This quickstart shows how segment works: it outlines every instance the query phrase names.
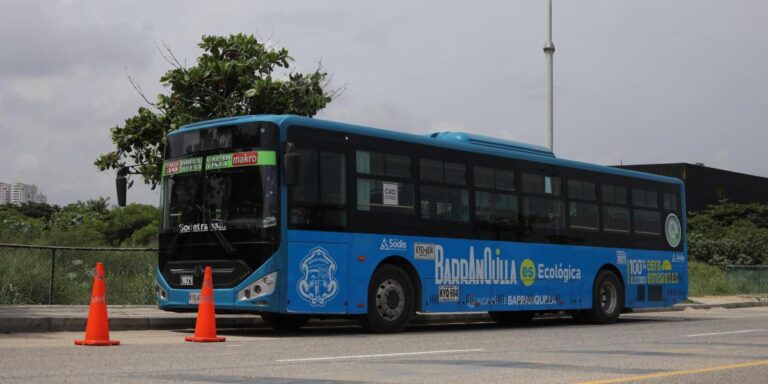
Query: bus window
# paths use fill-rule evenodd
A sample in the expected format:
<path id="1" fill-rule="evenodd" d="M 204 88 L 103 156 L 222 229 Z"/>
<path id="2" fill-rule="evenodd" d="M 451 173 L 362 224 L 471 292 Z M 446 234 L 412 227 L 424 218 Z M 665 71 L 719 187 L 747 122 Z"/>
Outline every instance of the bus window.
<path id="1" fill-rule="evenodd" d="M 411 178 L 410 158 L 408 156 L 388 154 L 377 152 L 357 150 L 356 153 L 356 169 L 358 174 L 374 175 L 379 176 L 389 176 L 405 178 Z"/>
<path id="2" fill-rule="evenodd" d="M 474 185 L 477 187 L 487 188 L 491 189 L 495 187 L 494 168 L 489 168 L 476 166 L 474 169 Z"/>
<path id="3" fill-rule="evenodd" d="M 601 187 L 601 201 L 603 205 L 602 209 L 603 229 L 605 232 L 630 233 L 630 212 L 628 207 L 625 206 L 628 204 L 628 191 L 626 187 L 603 184 Z"/>
<path id="4" fill-rule="evenodd" d="M 362 178 L 358 178 L 357 183 L 357 209 L 360 211 L 383 212 L 412 214 L 414 211 L 414 191 L 413 184 L 409 183 L 386 181 Z"/>
<path id="5" fill-rule="evenodd" d="M 634 217 L 634 233 L 641 234 L 656 235 L 660 234 L 661 224 L 660 215 L 658 211 L 636 209 L 633 211 Z"/>
<path id="6" fill-rule="evenodd" d="M 467 190 L 455 188 L 424 185 L 421 188 L 421 217 L 425 219 L 467 222 L 469 221 L 469 195 Z"/>
<path id="7" fill-rule="evenodd" d="M 522 200 L 523 217 L 528 225 L 534 228 L 552 229 L 558 231 L 563 228 L 563 203 L 557 197 L 561 195 L 561 178 L 531 173 L 522 173 L 522 190 L 525 195 Z"/>
<path id="8" fill-rule="evenodd" d="M 365 212 L 380 212 L 414 214 L 414 184 L 403 180 L 411 177 L 411 160 L 409 156 L 379 152 L 359 150 L 356 153 L 356 169 L 358 176 L 356 185 L 357 191 L 357 210 Z"/>
<path id="9" fill-rule="evenodd" d="M 630 220 L 629 209 L 625 207 L 613 206 L 603 206 L 603 230 L 607 232 L 619 232 L 628 233 L 630 230 Z"/>
<path id="10" fill-rule="evenodd" d="M 292 227 L 307 228 L 337 228 L 346 226 L 346 156 L 340 153 L 298 148 L 301 158 L 298 184 L 289 189 L 290 216 L 289 221 Z"/>
<path id="11" fill-rule="evenodd" d="M 483 191 L 477 191 L 475 194 L 475 219 L 479 222 L 499 225 L 503 227 L 512 227 L 517 223 L 518 217 L 518 204 L 516 195 L 512 194 Z"/>
<path id="12" fill-rule="evenodd" d="M 654 209 L 659 209 L 658 196 L 658 192 L 633 187 L 632 192 L 633 212 L 633 232 L 637 234 L 650 235 L 657 235 L 661 233 L 661 221 L 660 212 Z"/>
<path id="13" fill-rule="evenodd" d="M 558 230 L 562 228 L 563 210 L 563 206 L 561 201 L 555 199 L 542 197 L 525 196 L 523 199 L 523 214 L 528 224 L 535 228 L 546 228 Z"/>
<path id="14" fill-rule="evenodd" d="M 633 188 L 632 192 L 632 196 L 633 206 L 637 207 L 654 208 L 658 208 L 658 196 L 657 192 L 653 191 L 644 190 L 644 189 Z"/>
<path id="15" fill-rule="evenodd" d="M 561 178 L 529 173 L 522 173 L 522 189 L 524 193 L 556 196 L 560 196 L 561 192 L 561 184 L 560 179 Z"/>
<path id="16" fill-rule="evenodd" d="M 443 161 L 431 159 L 420 159 L 420 180 L 426 184 L 422 184 L 420 190 L 421 217 L 425 219 L 449 221 L 469 222 L 469 192 L 465 189 L 446 186 L 446 184 L 459 185 L 466 185 L 466 168 L 464 164 Z M 442 185 L 428 185 L 433 183 Z"/>
<path id="17" fill-rule="evenodd" d="M 466 185 L 466 170 L 465 165 L 459 163 L 447 162 L 429 159 L 420 159 L 420 179 L 423 181 L 448 184 L 461 185 Z"/>
<path id="18" fill-rule="evenodd" d="M 495 171 L 495 188 L 499 190 L 510 191 L 515 191 L 515 181 L 514 172 L 497 169 Z"/>
<path id="19" fill-rule="evenodd" d="M 602 185 L 602 201 L 604 204 L 627 205 L 628 201 L 627 196 L 627 188 L 618 186 L 608 185 Z"/>
<path id="20" fill-rule="evenodd" d="M 664 193 L 663 196 L 663 206 L 664 210 L 671 211 L 677 211 L 678 209 L 677 195 L 669 193 Z"/>
<path id="21" fill-rule="evenodd" d="M 585 181 L 568 179 L 568 194 L 569 200 L 568 204 L 569 218 L 569 227 L 575 229 L 597 230 L 599 226 L 599 211 L 596 202 L 596 189 L 594 183 Z"/>

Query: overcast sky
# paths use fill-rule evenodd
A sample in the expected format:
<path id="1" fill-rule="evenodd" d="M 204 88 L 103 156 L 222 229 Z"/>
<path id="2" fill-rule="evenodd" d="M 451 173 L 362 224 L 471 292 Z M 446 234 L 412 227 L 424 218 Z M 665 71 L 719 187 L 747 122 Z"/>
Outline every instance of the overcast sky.
<path id="1" fill-rule="evenodd" d="M 164 42 L 191 65 L 200 52 L 196 45 L 203 34 L 251 33 L 289 50 L 299 71 L 313 70 L 319 61 L 333 77 L 331 87 L 346 87 L 344 92 L 316 117 L 422 134 L 442 130 L 460 130 L 544 145 L 545 137 L 545 1 L 284 1 L 65 1 L 1 0 L 0 5 L 0 181 L 36 183 L 54 204 L 107 196 L 114 202 L 114 172 L 98 172 L 92 163 L 99 154 L 112 150 L 108 130 L 134 114 L 143 103 L 126 78 L 127 70 L 150 96 L 164 91 L 157 80 L 169 67 L 155 49 Z M 601 164 L 683 162 L 700 162 L 715 167 L 768 177 L 768 22 L 768 1 L 638 0 L 571 1 L 554 0 L 555 86 L 555 153 L 559 157 Z M 157 204 L 159 194 L 137 184 L 129 193 L 129 200 Z"/>

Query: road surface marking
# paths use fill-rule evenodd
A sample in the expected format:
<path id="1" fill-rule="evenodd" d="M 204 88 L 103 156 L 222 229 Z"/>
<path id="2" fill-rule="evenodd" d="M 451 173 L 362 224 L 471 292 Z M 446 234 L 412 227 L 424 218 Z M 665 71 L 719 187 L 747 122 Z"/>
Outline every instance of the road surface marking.
<path id="1" fill-rule="evenodd" d="M 471 352 L 480 352 L 486 349 L 465 349 L 463 350 L 441 350 L 431 351 L 411 352 L 380 354 L 358 355 L 323 357 L 288 359 L 280 359 L 275 362 L 301 362 L 324 361 L 334 360 L 355 359 L 386 357 L 408 356 L 440 354 L 460 353 Z"/>
<path id="2" fill-rule="evenodd" d="M 686 337 L 696 337 L 715 336 L 719 335 L 738 334 L 743 333 L 758 332 L 763 330 L 761 329 L 755 329 L 751 330 L 746 330 L 734 331 L 722 332 L 708 333 L 698 334 L 686 335 Z"/>
<path id="3" fill-rule="evenodd" d="M 581 382 L 576 384 L 607 384 L 628 382 L 654 379 L 666 377 L 696 374 L 717 371 L 742 368 L 758 366 L 768 365 L 768 360 L 757 360 L 757 361 L 712 367 L 708 368 L 686 370 L 672 371 L 633 376 L 602 380 Z"/>

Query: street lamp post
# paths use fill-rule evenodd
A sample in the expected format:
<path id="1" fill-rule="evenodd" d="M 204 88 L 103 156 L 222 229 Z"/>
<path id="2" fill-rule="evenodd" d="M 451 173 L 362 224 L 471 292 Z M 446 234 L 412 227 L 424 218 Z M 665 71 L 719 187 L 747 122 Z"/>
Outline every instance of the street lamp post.
<path id="1" fill-rule="evenodd" d="M 547 27 L 547 40 L 544 46 L 544 52 L 546 57 L 548 70 L 547 83 L 548 92 L 547 107 L 547 143 L 550 150 L 554 152 L 553 143 L 553 59 L 555 48 L 552 39 L 552 0 L 548 0 Z"/>

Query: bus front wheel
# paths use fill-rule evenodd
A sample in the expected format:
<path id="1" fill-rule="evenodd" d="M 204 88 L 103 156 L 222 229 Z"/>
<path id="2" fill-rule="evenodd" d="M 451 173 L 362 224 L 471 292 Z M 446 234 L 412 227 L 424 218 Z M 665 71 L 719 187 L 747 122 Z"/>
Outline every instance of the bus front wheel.
<path id="1" fill-rule="evenodd" d="M 604 269 L 599 271 L 594 283 L 593 292 L 592 308 L 586 312 L 586 317 L 591 323 L 598 324 L 608 324 L 616 322 L 622 310 L 624 299 L 624 295 L 623 288 L 617 276 L 609 270 Z"/>
<path id="2" fill-rule="evenodd" d="M 270 327 L 276 331 L 281 332 L 287 332 L 296 331 L 307 323 L 310 318 L 306 316 L 296 315 L 271 314 L 265 313 L 261 315 L 262 320 Z"/>
<path id="3" fill-rule="evenodd" d="M 363 327 L 370 332 L 377 333 L 387 333 L 398 332 L 405 328 L 414 311 L 414 301 L 413 286 L 406 272 L 396 266 L 385 264 L 377 269 L 372 278 L 368 293 L 368 311 L 361 319 Z"/>

